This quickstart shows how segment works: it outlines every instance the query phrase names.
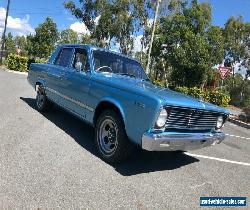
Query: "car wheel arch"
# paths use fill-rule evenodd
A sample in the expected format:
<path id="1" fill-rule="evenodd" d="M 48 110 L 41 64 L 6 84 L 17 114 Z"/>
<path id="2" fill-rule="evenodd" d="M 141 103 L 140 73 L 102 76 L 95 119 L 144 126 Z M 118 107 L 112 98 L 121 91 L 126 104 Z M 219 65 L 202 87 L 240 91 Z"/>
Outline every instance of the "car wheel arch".
<path id="1" fill-rule="evenodd" d="M 39 90 L 38 89 L 38 87 L 46 88 L 45 87 L 44 82 L 40 81 L 37 81 L 35 84 L 35 91 Z"/>
<path id="2" fill-rule="evenodd" d="M 95 110 L 93 122 L 93 123 L 95 127 L 98 118 L 103 111 L 107 109 L 111 109 L 115 111 L 120 116 L 123 121 L 125 128 L 126 131 L 125 117 L 124 113 L 120 105 L 112 101 L 108 100 L 104 100 L 100 102 L 97 106 Z"/>

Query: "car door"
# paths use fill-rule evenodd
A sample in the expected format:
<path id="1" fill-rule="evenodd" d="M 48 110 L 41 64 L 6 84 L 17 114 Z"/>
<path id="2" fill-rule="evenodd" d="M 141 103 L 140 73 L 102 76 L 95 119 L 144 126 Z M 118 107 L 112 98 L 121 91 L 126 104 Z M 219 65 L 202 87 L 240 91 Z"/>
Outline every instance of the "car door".
<path id="1" fill-rule="evenodd" d="M 64 72 L 62 76 L 64 82 L 63 82 L 61 87 L 62 93 L 68 100 L 65 105 L 72 111 L 79 116 L 87 121 L 91 120 L 90 116 L 93 114 L 93 108 L 89 106 L 88 101 L 90 85 L 90 79 L 91 77 L 89 60 L 88 55 L 88 51 L 84 47 L 74 48 L 73 57 L 71 65 L 64 69 Z"/>
<path id="2" fill-rule="evenodd" d="M 49 98 L 57 103 L 62 104 L 64 103 L 65 97 L 63 97 L 62 90 L 62 85 L 64 82 L 64 80 L 63 76 L 65 72 L 65 68 L 68 68 L 72 61 L 73 52 L 73 48 L 66 47 L 61 49 L 56 58 L 53 64 L 50 64 L 47 73 L 47 86 L 46 88 L 47 94 Z"/>

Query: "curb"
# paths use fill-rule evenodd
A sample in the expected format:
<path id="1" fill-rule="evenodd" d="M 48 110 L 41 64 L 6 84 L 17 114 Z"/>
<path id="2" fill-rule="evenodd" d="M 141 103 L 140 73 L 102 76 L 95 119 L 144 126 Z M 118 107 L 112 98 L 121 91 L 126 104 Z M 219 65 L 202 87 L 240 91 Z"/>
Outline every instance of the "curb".
<path id="1" fill-rule="evenodd" d="M 12 73 L 24 75 L 28 75 L 28 72 L 23 72 L 10 70 L 3 67 L 0 67 L 1 70 L 4 71 Z"/>
<path id="2" fill-rule="evenodd" d="M 229 120 L 228 121 L 237 125 L 245 128 L 250 129 L 250 124 L 248 124 L 239 120 L 233 119 L 234 118 L 229 118 Z"/>

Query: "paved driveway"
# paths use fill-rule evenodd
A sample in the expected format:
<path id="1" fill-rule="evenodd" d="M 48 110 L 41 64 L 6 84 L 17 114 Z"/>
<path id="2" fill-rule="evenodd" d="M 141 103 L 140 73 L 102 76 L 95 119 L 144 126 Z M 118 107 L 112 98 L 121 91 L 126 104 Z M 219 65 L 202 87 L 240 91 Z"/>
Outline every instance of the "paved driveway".
<path id="1" fill-rule="evenodd" d="M 97 158 L 93 143 L 93 129 L 69 114 L 57 108 L 46 114 L 39 113 L 35 108 L 35 92 L 27 83 L 26 76 L 2 71 L 0 69 L 0 209 L 7 208 L 30 208 L 34 209 L 57 208 L 64 208 L 115 209 L 120 208 L 131 209 L 199 209 L 199 196 L 246 196 L 250 197 L 250 130 L 228 123 L 225 127 L 225 131 L 228 137 L 222 144 L 185 154 L 165 153 L 159 153 L 136 151 L 126 163 L 119 165 L 110 165 Z"/>

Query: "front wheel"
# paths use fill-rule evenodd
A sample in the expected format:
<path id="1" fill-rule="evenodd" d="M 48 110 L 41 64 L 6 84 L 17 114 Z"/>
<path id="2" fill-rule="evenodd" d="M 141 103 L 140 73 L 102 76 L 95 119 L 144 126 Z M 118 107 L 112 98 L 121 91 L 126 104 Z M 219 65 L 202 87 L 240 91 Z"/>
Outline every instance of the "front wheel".
<path id="1" fill-rule="evenodd" d="M 95 129 L 95 141 L 98 152 L 102 159 L 107 162 L 114 163 L 120 162 L 128 158 L 131 153 L 133 149 L 133 145 L 132 144 L 128 139 L 125 129 L 123 121 L 119 115 L 115 112 L 112 110 L 105 110 L 99 117 L 96 124 Z"/>

